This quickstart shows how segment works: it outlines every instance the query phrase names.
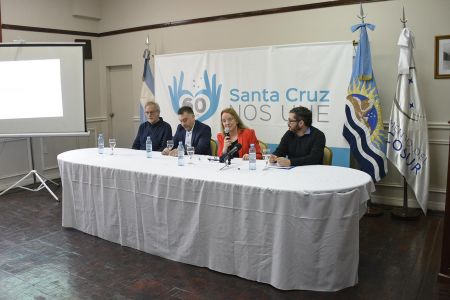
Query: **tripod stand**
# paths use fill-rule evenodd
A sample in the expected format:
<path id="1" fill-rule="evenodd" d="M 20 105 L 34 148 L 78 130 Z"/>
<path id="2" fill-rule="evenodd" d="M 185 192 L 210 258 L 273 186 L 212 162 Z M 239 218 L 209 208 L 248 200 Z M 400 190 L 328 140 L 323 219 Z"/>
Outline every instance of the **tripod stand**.
<path id="1" fill-rule="evenodd" d="M 54 194 L 54 192 L 50 189 L 46 183 L 48 181 L 52 183 L 57 186 L 59 186 L 59 184 L 49 179 L 38 173 L 35 169 L 34 162 L 33 147 L 31 138 L 30 136 L 27 140 L 30 151 L 31 171 L 29 172 L 19 180 L 8 188 L 0 193 L 0 196 L 4 194 L 11 189 L 16 187 L 19 188 L 34 192 L 42 190 L 44 188 L 46 188 L 49 192 L 55 199 L 55 200 L 59 201 L 58 197 Z M 33 182 L 35 185 L 37 181 L 36 178 L 40 181 L 41 184 L 38 187 L 34 188 L 30 188 L 18 185 L 20 184 L 20 183 L 30 176 L 31 175 L 33 175 Z"/>

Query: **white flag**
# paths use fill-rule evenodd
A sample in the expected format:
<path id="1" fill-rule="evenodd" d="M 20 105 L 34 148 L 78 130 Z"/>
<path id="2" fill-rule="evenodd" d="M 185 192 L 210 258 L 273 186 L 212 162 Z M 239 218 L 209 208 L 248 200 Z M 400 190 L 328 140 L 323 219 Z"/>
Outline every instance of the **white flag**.
<path id="1" fill-rule="evenodd" d="M 400 53 L 398 69 L 398 80 L 396 93 L 392 107 L 389 125 L 387 155 L 388 159 L 393 163 L 404 177 L 409 185 L 413 190 L 421 208 L 426 214 L 429 188 L 429 156 L 427 122 L 424 108 L 420 101 L 413 55 L 414 40 L 412 32 L 408 28 L 404 28 L 401 33 L 398 42 L 400 49 Z"/>

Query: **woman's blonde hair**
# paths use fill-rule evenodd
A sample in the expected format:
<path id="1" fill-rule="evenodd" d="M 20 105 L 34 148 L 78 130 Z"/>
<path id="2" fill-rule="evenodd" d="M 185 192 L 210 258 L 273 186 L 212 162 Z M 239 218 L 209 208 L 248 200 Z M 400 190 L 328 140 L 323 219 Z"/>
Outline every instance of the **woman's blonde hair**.
<path id="1" fill-rule="evenodd" d="M 234 109 L 231 107 L 230 107 L 222 110 L 220 115 L 221 117 L 221 129 L 223 134 L 224 132 L 224 128 L 222 120 L 222 115 L 225 113 L 227 113 L 231 115 L 237 122 L 237 128 L 239 129 L 243 129 L 247 128 L 243 123 L 241 119 Z"/>

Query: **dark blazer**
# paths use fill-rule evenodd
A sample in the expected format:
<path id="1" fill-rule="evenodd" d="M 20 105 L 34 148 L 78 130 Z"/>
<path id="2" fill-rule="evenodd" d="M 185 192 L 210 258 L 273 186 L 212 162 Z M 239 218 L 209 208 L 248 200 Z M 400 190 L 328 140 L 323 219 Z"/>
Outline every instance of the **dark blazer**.
<path id="1" fill-rule="evenodd" d="M 211 135 L 211 128 L 207 125 L 200 122 L 196 120 L 195 123 L 192 134 L 192 146 L 195 147 L 195 154 L 207 155 L 211 155 L 211 149 L 210 145 Z M 185 142 L 186 130 L 179 124 L 173 139 L 174 143 L 174 148 L 178 148 L 179 141 L 181 141 L 184 147 L 186 147 Z"/>

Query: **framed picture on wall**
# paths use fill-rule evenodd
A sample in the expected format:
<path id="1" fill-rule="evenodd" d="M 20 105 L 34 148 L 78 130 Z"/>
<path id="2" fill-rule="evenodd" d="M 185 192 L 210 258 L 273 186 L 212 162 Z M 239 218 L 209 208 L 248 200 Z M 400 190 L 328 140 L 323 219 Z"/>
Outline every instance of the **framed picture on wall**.
<path id="1" fill-rule="evenodd" d="M 450 78 L 450 35 L 446 35 L 444 36 L 436 36 L 435 39 L 435 78 L 437 79 Z"/>

